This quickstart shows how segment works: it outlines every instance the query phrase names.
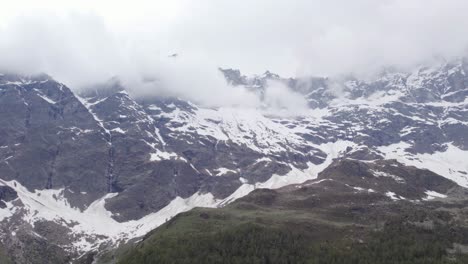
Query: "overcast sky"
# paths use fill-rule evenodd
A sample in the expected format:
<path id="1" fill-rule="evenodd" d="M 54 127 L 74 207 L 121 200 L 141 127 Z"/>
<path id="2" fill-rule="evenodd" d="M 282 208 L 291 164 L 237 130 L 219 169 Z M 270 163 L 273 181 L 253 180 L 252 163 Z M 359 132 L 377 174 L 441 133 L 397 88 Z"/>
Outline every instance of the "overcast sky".
<path id="1" fill-rule="evenodd" d="M 219 66 L 237 68 L 248 74 L 263 72 L 267 69 L 285 76 L 321 75 L 326 76 L 347 73 L 363 74 L 375 72 L 384 66 L 396 66 L 406 68 L 438 58 L 449 58 L 466 55 L 468 44 L 468 1 L 464 0 L 245 0 L 193 0 L 113 1 L 85 0 L 75 1 L 53 0 L 17 0 L 13 1 L 2 1 L 0 11 L 0 69 L 28 72 L 45 72 L 74 87 L 82 86 L 117 75 L 130 80 L 161 75 L 174 76 L 176 72 L 190 75 L 199 82 L 195 89 L 211 92 L 204 86 L 220 85 L 216 76 L 206 76 Z M 167 57 L 174 53 L 180 54 L 176 60 Z M 183 92 L 185 88 L 172 88 Z"/>

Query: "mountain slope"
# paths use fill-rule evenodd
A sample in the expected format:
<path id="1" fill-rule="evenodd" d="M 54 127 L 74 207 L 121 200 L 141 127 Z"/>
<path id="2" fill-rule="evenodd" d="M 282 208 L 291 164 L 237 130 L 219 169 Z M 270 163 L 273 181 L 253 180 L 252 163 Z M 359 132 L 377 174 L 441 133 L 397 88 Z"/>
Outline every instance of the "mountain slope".
<path id="1" fill-rule="evenodd" d="M 336 161 L 319 175 L 319 179 L 275 190 L 259 189 L 221 209 L 196 209 L 179 215 L 149 234 L 132 249 L 125 253 L 118 263 L 404 263 L 465 263 L 468 259 L 468 251 L 462 250 L 467 244 L 468 227 L 466 214 L 468 190 L 429 171 L 405 166 L 394 161 L 385 161 L 372 164 L 344 159 Z M 459 248 L 463 254 L 457 254 L 455 248 Z"/>
<path id="2" fill-rule="evenodd" d="M 258 188 L 277 188 L 314 179 L 337 158 L 345 158 L 371 163 L 394 159 L 405 165 L 428 169 L 464 187 L 468 187 L 468 131 L 466 62 L 462 60 L 430 68 L 422 68 L 410 73 L 383 72 L 376 80 L 368 81 L 351 78 L 315 78 L 285 79 L 271 73 L 248 77 L 235 70 L 222 70 L 233 89 L 243 86 L 263 102 L 259 107 L 208 107 L 182 99 L 156 95 L 143 98 L 134 96 L 131 88 L 123 87 L 116 79 L 77 93 L 48 76 L 23 76 L 0 73 L 0 187 L 15 196 L 0 196 L 0 226 L 4 231 L 0 237 L 10 255 L 20 256 L 32 238 L 46 245 L 53 244 L 64 258 L 73 260 L 90 251 L 101 251 L 142 236 L 177 214 L 197 206 L 210 207 L 224 206 Z M 289 91 L 306 99 L 309 105 L 299 113 L 283 114 L 287 109 L 272 112 L 266 99 L 270 82 L 283 83 Z"/>

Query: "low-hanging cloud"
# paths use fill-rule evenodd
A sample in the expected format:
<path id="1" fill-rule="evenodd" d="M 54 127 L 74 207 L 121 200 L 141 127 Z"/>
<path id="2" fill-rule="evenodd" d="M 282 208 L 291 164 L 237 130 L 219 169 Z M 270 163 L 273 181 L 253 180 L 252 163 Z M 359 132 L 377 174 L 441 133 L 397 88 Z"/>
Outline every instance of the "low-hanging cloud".
<path id="1" fill-rule="evenodd" d="M 104 82 L 114 77 L 119 78 L 136 96 L 159 95 L 176 96 L 212 106 L 235 105 L 255 106 L 259 104 L 258 99 L 242 87 L 229 87 L 226 81 L 219 71 L 216 65 L 208 60 L 202 60 L 187 56 L 170 57 L 158 50 L 158 46 L 151 46 L 156 43 L 141 43 L 139 38 L 133 39 L 126 38 L 112 32 L 108 29 L 101 18 L 95 15 L 74 14 L 60 17 L 44 15 L 19 18 L 1 31 L 0 50 L 0 71 L 28 74 L 46 73 L 67 84 L 73 89 L 77 90 Z"/>
<path id="2" fill-rule="evenodd" d="M 175 96 L 210 106 L 233 106 L 270 108 L 276 110 L 297 109 L 298 103 L 289 105 L 287 100 L 298 96 L 286 88 L 279 90 L 279 83 L 266 88 L 267 101 L 263 102 L 256 94 L 241 86 L 230 86 L 214 61 L 189 54 L 170 56 L 166 53 L 162 54 L 156 42 L 141 43 L 139 38 L 129 39 L 113 33 L 108 29 L 101 18 L 94 15 L 73 14 L 60 17 L 44 15 L 20 18 L 0 33 L 4 37 L 0 43 L 0 70 L 24 74 L 46 73 L 67 84 L 73 89 L 81 90 L 116 77 L 137 97 L 157 95 Z"/>
<path id="3" fill-rule="evenodd" d="M 282 82 L 274 80 L 269 80 L 267 84 L 264 94 L 263 104 L 268 111 L 272 114 L 281 115 L 299 115 L 304 114 L 308 107 L 308 103 L 306 99 L 300 94 L 293 92 Z"/>
<path id="4" fill-rule="evenodd" d="M 468 2 L 463 0 L 358 0 L 354 1 L 336 0 L 321 1 L 315 0 L 277 1 L 273 0 L 241 1 L 208 0 L 201 1 L 173 0 L 170 19 L 160 19 L 148 12 L 143 20 L 138 15 L 141 10 L 152 10 L 151 1 L 144 1 L 137 11 L 129 9 L 124 28 L 121 23 L 113 23 L 111 11 L 103 8 L 84 12 L 75 6 L 60 13 L 50 10 L 20 12 L 11 19 L 0 24 L 0 70 L 27 73 L 45 72 L 75 89 L 106 81 L 116 75 L 138 95 L 158 94 L 173 95 L 210 105 L 239 105 L 256 107 L 262 104 L 284 109 L 292 109 L 303 104 L 297 95 L 272 82 L 266 92 L 268 102 L 260 102 L 257 97 L 242 87 L 230 87 L 216 68 L 237 68 L 250 74 L 262 72 L 267 69 L 285 76 L 331 76 L 343 74 L 367 75 L 380 71 L 382 67 L 390 66 L 407 70 L 418 64 L 427 63 L 440 58 L 449 59 L 466 55 L 468 44 Z M 2 6 L 2 12 L 7 13 L 9 8 Z M 174 53 L 180 54 L 175 58 L 167 56 Z M 125 12 L 113 15 L 123 16 Z"/>

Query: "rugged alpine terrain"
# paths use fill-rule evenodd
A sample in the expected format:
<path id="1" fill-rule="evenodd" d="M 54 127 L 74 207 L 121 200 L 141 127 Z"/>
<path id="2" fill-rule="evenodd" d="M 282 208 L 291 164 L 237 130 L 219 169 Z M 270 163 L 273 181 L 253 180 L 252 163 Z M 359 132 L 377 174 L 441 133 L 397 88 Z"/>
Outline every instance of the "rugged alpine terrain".
<path id="1" fill-rule="evenodd" d="M 384 160 L 371 163 L 356 161 L 344 157 L 336 160 L 315 179 L 274 190 L 268 189 L 258 189 L 221 209 L 209 209 L 199 208 L 179 215 L 146 236 L 143 241 L 130 248 L 123 248 L 116 255 L 119 263 L 307 263 L 375 263 L 466 263 L 468 259 L 468 198 L 468 190 L 432 172 L 402 165 L 394 160 Z"/>
<path id="2" fill-rule="evenodd" d="M 463 212 L 468 184 L 468 65 L 464 59 L 432 67 L 422 67 L 410 73 L 386 71 L 371 81 L 361 80 L 351 77 L 286 79 L 271 73 L 248 77 L 233 69 L 219 69 L 233 89 L 244 87 L 262 100 L 270 82 L 278 82 L 307 99 L 308 107 L 299 113 L 288 115 L 269 111 L 267 107 L 208 107 L 181 99 L 161 96 L 139 97 L 115 80 L 77 93 L 48 75 L 26 76 L 4 73 L 0 77 L 0 260 L 3 256 L 15 263 L 67 263 L 93 257 L 94 252 L 105 252 L 142 236 L 168 221 L 177 214 L 198 207 L 222 207 L 260 188 L 284 188 L 277 191 L 256 191 L 244 199 L 253 199 L 260 193 L 284 196 L 297 195 L 292 189 L 307 183 L 314 186 L 302 196 L 286 201 L 293 204 L 312 199 L 316 192 L 327 199 L 328 191 L 337 195 L 329 199 L 357 199 L 361 210 L 368 210 L 356 224 L 369 225 L 370 218 L 397 214 L 398 210 L 429 212 L 441 202 L 444 208 L 452 201 Z M 337 166 L 354 166 L 364 169 L 356 171 L 350 179 L 340 176 L 317 183 L 317 177 L 328 179 L 325 174 Z M 450 209 L 444 223 L 450 225 L 459 214 Z M 331 212 L 324 209 L 315 221 L 327 219 Z M 233 210 L 242 204 L 242 200 L 221 210 Z M 449 240 L 457 245 L 467 245 L 466 241 Z M 382 203 L 376 212 L 369 204 Z M 198 215 L 199 209 L 185 215 Z M 437 198 L 438 203 L 423 200 Z M 287 205 L 275 203 L 273 207 Z"/>

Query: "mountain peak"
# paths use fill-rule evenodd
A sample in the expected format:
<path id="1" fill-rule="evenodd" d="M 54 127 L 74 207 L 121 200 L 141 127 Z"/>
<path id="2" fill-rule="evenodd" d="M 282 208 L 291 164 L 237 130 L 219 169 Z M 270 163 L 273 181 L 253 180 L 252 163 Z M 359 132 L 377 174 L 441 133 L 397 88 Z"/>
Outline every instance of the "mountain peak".
<path id="1" fill-rule="evenodd" d="M 50 80 L 53 80 L 52 77 L 44 73 L 37 74 L 33 75 L 24 75 L 13 73 L 0 73 L 0 84 L 6 85 L 7 84 L 25 85 L 35 83 L 42 82 L 46 82 Z"/>

